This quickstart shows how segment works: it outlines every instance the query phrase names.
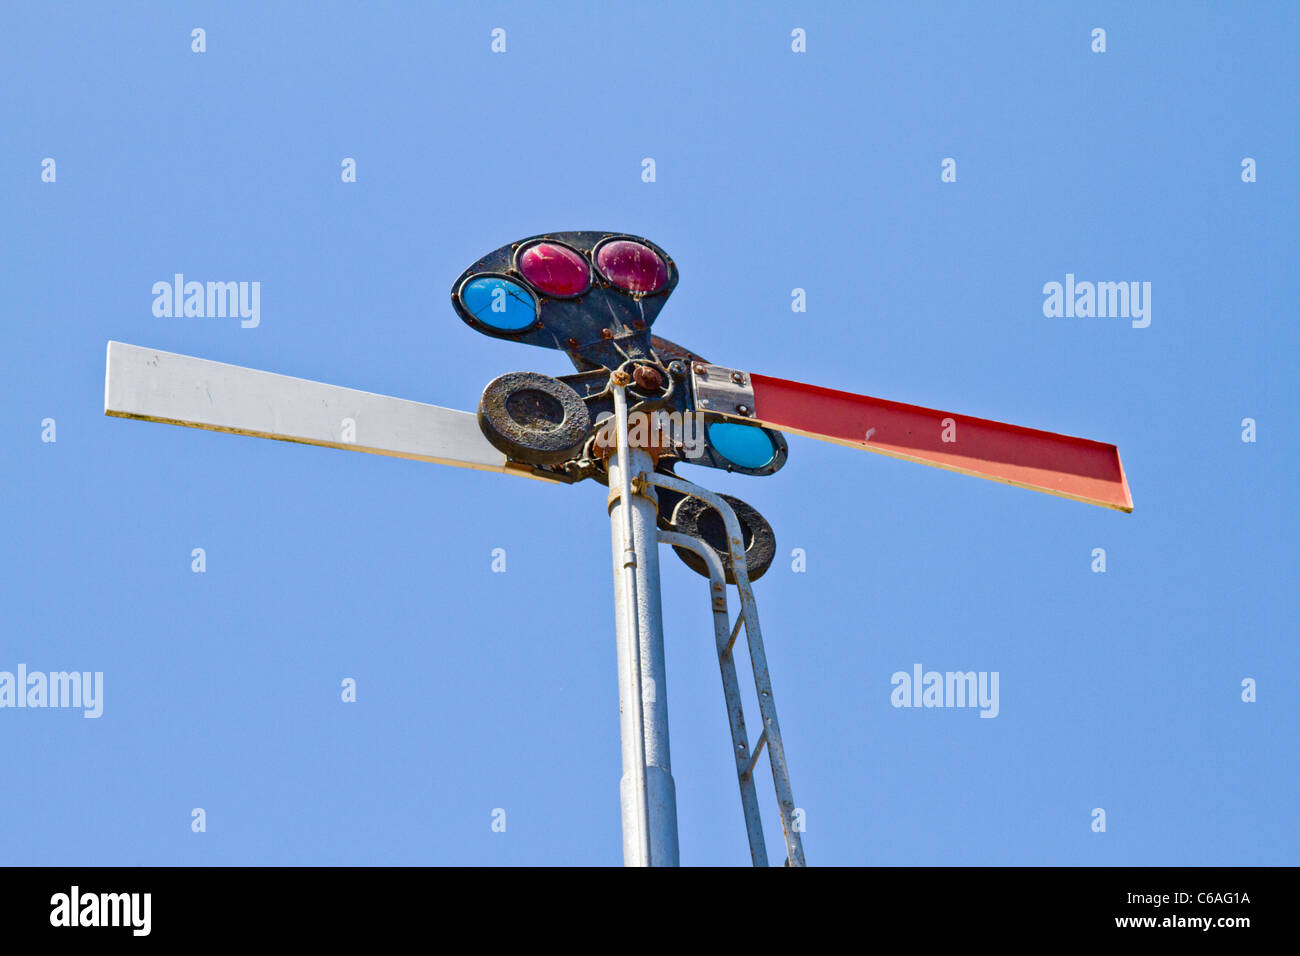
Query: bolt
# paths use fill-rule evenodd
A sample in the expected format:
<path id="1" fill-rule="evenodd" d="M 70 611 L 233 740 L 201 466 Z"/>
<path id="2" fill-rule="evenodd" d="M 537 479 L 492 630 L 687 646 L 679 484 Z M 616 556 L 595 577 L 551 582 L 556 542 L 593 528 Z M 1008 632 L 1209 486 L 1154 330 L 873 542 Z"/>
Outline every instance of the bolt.
<path id="1" fill-rule="evenodd" d="M 682 362 L 674 360 L 668 364 L 668 370 L 674 379 L 680 379 L 684 377 L 686 370 L 685 366 Z"/>
<path id="2" fill-rule="evenodd" d="M 747 416 L 751 413 L 747 405 L 742 404 L 737 406 L 737 413 L 742 416 Z"/>
<path id="3" fill-rule="evenodd" d="M 739 372 L 733 372 L 731 376 L 732 379 L 736 384 L 743 385 L 745 384 L 745 378 L 743 374 Z"/>
<path id="4" fill-rule="evenodd" d="M 694 373 L 701 375 L 705 374 L 706 368 L 702 363 L 696 363 L 694 366 Z"/>
<path id="5" fill-rule="evenodd" d="M 633 372 L 633 378 L 637 386 L 644 391 L 651 392 L 658 391 L 663 385 L 662 377 L 656 368 L 646 365 L 637 365 Z"/>
<path id="6" fill-rule="evenodd" d="M 626 386 L 630 380 L 629 376 L 621 370 L 617 370 L 611 374 L 611 381 L 618 386 Z"/>
<path id="7" fill-rule="evenodd" d="M 708 407 L 710 403 L 708 399 L 704 398 L 699 398 L 697 404 L 701 407 Z"/>
<path id="8" fill-rule="evenodd" d="M 613 335 L 612 331 L 608 328 L 602 328 L 600 332 L 602 339 L 608 340 L 612 339 Z"/>
<path id="9" fill-rule="evenodd" d="M 571 349 L 577 348 L 579 344 L 576 338 L 571 337 L 567 339 L 566 346 Z"/>

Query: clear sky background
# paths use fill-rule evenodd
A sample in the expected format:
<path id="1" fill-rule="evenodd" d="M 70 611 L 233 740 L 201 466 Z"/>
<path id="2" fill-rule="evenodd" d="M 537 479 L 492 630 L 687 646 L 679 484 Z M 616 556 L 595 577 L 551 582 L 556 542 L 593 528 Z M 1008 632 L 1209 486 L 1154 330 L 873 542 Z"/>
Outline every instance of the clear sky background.
<path id="1" fill-rule="evenodd" d="M 115 419 L 102 415 L 105 342 L 112 339 L 473 411 L 485 383 L 507 370 L 570 371 L 563 355 L 477 336 L 450 309 L 450 283 L 481 254 L 524 236 L 568 228 L 647 235 L 675 257 L 682 280 L 654 328 L 723 365 L 1117 443 L 1136 502 L 1131 516 L 792 436 L 789 465 L 769 479 L 684 468 L 682 474 L 753 503 L 775 526 L 779 557 L 756 591 L 810 864 L 1293 864 L 1300 862 L 1296 621 L 1297 90 L 1300 7 L 1290 4 L 547 3 L 543 4 L 5 4 L 0 14 L 1 465 L 0 669 L 103 671 L 105 712 L 0 709 L 0 863 L 24 864 L 620 864 L 617 695 L 608 523 L 599 485 L 556 486 L 426 464 Z M 684 865 L 748 862 L 703 579 L 663 555 L 671 742 Z M 1000 714 L 892 708 L 890 675 L 914 666 L 1000 673 Z M 261 281 L 261 323 L 153 317 L 151 285 L 178 272 L 198 281 Z M 1152 321 L 1044 318 L 1042 286 L 1065 277 L 1152 283 Z M 759 777 L 770 847 L 780 846 L 769 776 Z M 490 52 L 492 28 L 506 29 L 507 53 Z M 356 158 L 358 182 L 340 182 L 343 158 Z M 957 183 L 939 181 L 944 157 L 957 160 Z M 192 28 L 206 29 L 207 53 L 191 53 Z M 1258 182 L 1242 183 L 1242 158 L 1257 160 Z M 807 313 L 791 312 L 793 288 L 807 289 Z M 1107 52 L 1091 52 L 1092 28 L 1106 28 Z M 206 549 L 207 573 L 190 572 L 194 547 Z M 641 182 L 642 158 L 657 160 L 657 182 Z M 793 28 L 807 30 L 807 53 L 791 52 Z M 491 572 L 492 549 L 506 549 L 507 573 Z M 339 700 L 346 677 L 358 681 L 357 703 Z M 41 182 L 43 158 L 57 160 L 57 182 Z M 194 807 L 206 810 L 207 832 L 190 832 Z M 1089 570 L 1096 547 L 1106 548 L 1107 573 Z M 1243 679 L 1257 680 L 1258 702 L 1241 701 Z M 55 418 L 57 442 L 41 442 L 42 419 Z"/>

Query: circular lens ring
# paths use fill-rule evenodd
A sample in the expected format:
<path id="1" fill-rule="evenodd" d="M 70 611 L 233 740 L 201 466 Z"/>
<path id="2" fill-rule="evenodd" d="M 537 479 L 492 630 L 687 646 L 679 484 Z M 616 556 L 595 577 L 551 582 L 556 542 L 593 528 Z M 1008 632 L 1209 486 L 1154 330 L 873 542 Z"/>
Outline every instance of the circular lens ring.
<path id="1" fill-rule="evenodd" d="M 714 421 L 708 424 L 706 433 L 710 444 L 716 453 L 728 462 L 750 471 L 756 471 L 769 467 L 777 458 L 778 448 L 770 433 L 760 426 L 736 422 Z"/>
<path id="2" fill-rule="evenodd" d="M 720 558 L 728 584 L 736 584 L 731 556 L 726 544 L 725 525 L 721 516 L 712 506 L 698 498 L 684 497 L 673 511 L 670 526 L 673 530 L 701 540 Z M 770 568 L 775 556 L 776 543 L 773 530 L 765 518 L 747 503 L 730 495 L 722 494 L 721 498 L 732 508 L 741 530 L 748 576 L 751 582 L 758 580 Z M 703 576 L 708 577 L 709 571 L 704 559 L 691 550 L 674 545 L 674 550 L 684 563 Z"/>
<path id="3" fill-rule="evenodd" d="M 564 243 L 548 239 L 540 239 L 529 242 L 517 249 L 514 258 L 514 268 L 525 281 L 544 296 L 559 299 L 576 298 L 590 290 L 592 282 L 592 268 L 586 257 L 579 251 Z"/>
<path id="4" fill-rule="evenodd" d="M 523 332 L 535 326 L 538 320 L 538 302 L 533 292 L 516 278 L 496 273 L 477 273 L 466 278 L 457 289 L 457 297 L 462 308 L 476 323 L 493 332 L 511 334 Z M 505 289 L 506 296 L 500 322 L 491 320 L 497 313 L 493 308 L 493 292 L 497 289 Z"/>
<path id="5" fill-rule="evenodd" d="M 593 251 L 593 260 L 600 275 L 620 290 L 639 296 L 655 294 L 668 286 L 671 278 L 670 268 L 664 255 L 643 241 L 629 237 L 616 236 L 602 240 Z"/>
<path id="6" fill-rule="evenodd" d="M 533 372 L 517 372 L 499 376 L 485 388 L 480 400 L 477 417 L 480 428 L 488 442 L 514 460 L 534 464 L 559 464 L 577 456 L 581 451 L 592 425 L 589 411 L 579 395 L 571 386 L 552 377 Z"/>

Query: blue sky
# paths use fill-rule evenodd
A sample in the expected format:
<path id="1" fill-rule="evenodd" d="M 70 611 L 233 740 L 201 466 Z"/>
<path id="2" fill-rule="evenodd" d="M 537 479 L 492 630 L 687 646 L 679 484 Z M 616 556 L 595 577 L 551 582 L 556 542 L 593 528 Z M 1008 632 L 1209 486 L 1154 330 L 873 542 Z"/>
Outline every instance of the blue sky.
<path id="1" fill-rule="evenodd" d="M 617 689 L 605 491 L 592 483 L 567 488 L 410 462 L 103 417 L 104 343 L 113 339 L 472 411 L 485 383 L 507 370 L 568 371 L 563 355 L 477 336 L 453 315 L 447 293 L 459 272 L 494 247 L 545 230 L 598 229 L 646 235 L 671 253 L 682 277 L 655 330 L 728 366 L 1112 442 L 1120 447 L 1137 508 L 1131 516 L 793 437 L 787 467 L 765 479 L 694 469 L 689 477 L 753 503 L 775 526 L 779 557 L 756 591 L 810 864 L 1295 864 L 1298 860 L 1295 436 L 1298 7 L 1288 4 L 548 4 L 6 4 L 0 15 L 0 182 L 4 303 L 0 669 L 103 671 L 104 713 L 0 708 L 0 862 L 19 864 L 619 864 Z M 669 707 L 683 864 L 744 864 L 747 856 L 703 580 L 664 555 Z M 262 322 L 154 317 L 151 285 L 180 271 L 195 279 L 260 281 Z M 891 707 L 891 674 L 917 665 L 1000 674 L 1000 713 Z M 1152 283 L 1152 323 L 1044 317 L 1042 286 L 1065 278 Z M 780 844 L 769 781 L 759 779 L 771 848 Z M 807 290 L 807 313 L 791 312 L 791 289 Z M 357 183 L 340 182 L 343 158 L 356 159 Z M 191 53 L 192 28 L 206 29 L 207 52 Z M 790 51 L 793 28 L 807 30 L 807 53 Z M 489 51 L 494 27 L 506 29 L 506 53 Z M 657 182 L 641 182 L 642 158 L 656 159 Z M 506 549 L 507 573 L 491 572 L 492 549 Z M 945 157 L 957 160 L 957 182 L 939 181 Z M 357 703 L 339 700 L 346 677 L 357 680 Z M 194 547 L 206 549 L 207 572 L 191 573 Z M 1243 157 L 1257 161 L 1257 182 L 1241 181 Z M 1106 29 L 1106 53 L 1091 52 L 1093 28 Z"/>

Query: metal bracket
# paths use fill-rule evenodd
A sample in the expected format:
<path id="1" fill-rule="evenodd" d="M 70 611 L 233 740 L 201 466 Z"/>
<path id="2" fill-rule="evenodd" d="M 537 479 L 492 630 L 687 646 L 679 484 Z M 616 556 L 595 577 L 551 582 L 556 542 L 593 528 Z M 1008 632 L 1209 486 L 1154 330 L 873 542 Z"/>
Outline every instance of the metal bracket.
<path id="1" fill-rule="evenodd" d="M 742 371 L 696 361 L 691 367 L 692 384 L 697 408 L 701 411 L 724 417 L 743 419 L 752 416 L 754 411 L 754 393 L 747 373 Z"/>

